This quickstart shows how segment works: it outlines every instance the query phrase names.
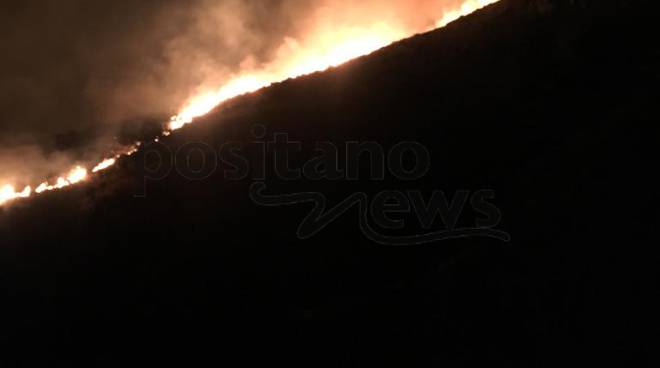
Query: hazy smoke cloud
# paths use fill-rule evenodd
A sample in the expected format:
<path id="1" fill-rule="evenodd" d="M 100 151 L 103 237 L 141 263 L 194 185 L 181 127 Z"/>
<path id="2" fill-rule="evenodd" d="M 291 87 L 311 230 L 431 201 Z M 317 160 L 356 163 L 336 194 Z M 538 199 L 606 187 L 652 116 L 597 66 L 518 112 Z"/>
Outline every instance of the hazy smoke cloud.
<path id="1" fill-rule="evenodd" d="M 137 129 L 146 121 L 166 121 L 189 98 L 204 89 L 220 86 L 230 76 L 242 70 L 254 70 L 286 56 L 282 53 L 290 42 L 313 43 L 315 34 L 341 26 L 356 26 L 376 22 L 395 24 L 413 33 L 427 29 L 447 10 L 459 4 L 459 0 L 124 0 L 101 2 L 78 0 L 24 0 L 0 3 L 0 111 L 0 183 L 11 178 L 32 178 L 35 171 L 51 173 L 76 161 L 98 159 L 100 153 L 111 148 L 121 130 Z"/>

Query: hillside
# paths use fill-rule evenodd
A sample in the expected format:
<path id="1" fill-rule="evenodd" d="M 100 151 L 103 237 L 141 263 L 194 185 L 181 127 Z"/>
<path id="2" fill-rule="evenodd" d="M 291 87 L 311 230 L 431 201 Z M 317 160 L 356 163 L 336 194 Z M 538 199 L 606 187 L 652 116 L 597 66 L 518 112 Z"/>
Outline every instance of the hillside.
<path id="1" fill-rule="evenodd" d="M 381 364 L 458 366 L 499 362 L 514 366 L 556 366 L 563 363 L 625 362 L 649 360 L 652 346 L 645 336 L 657 332 L 656 237 L 658 199 L 655 152 L 658 141 L 657 111 L 660 51 L 655 35 L 656 4 L 639 1 L 504 0 L 442 29 L 413 37 L 338 68 L 283 83 L 231 101 L 194 124 L 124 160 L 92 183 L 0 210 L 0 282 L 2 313 L 0 341 L 11 354 L 0 354 L 0 366 L 59 363 L 116 366 L 125 362 L 179 361 L 189 366 L 210 359 L 221 364 L 232 359 L 342 366 Z M 422 193 L 491 190 L 502 217 L 496 228 L 511 235 L 509 242 L 487 237 L 470 237 L 402 247 L 378 244 L 362 233 L 356 206 L 309 239 L 300 239 L 295 231 L 314 206 L 310 204 L 276 207 L 259 206 L 249 198 L 253 182 L 264 182 L 269 194 L 323 192 L 330 208 L 357 192 L 372 198 L 383 190 L 418 191 Z M 198 181 L 176 173 L 144 183 L 144 162 L 154 165 L 150 147 L 173 153 L 194 141 L 215 152 L 229 142 L 239 143 L 253 163 L 261 154 L 257 129 L 265 128 L 267 140 L 280 133 L 302 144 L 289 161 L 294 164 L 311 160 L 316 142 L 333 142 L 343 158 L 347 142 L 378 142 L 387 153 L 401 141 L 419 141 L 430 153 L 430 170 L 421 178 L 407 182 L 387 173 L 382 180 L 370 180 L 371 165 L 361 165 L 358 180 L 288 180 L 267 167 L 266 179 L 227 180 L 220 169 Z M 421 230 L 412 216 L 406 218 L 411 228 L 383 233 L 408 236 Z M 467 211 L 458 226 L 469 226 L 480 214 Z"/>

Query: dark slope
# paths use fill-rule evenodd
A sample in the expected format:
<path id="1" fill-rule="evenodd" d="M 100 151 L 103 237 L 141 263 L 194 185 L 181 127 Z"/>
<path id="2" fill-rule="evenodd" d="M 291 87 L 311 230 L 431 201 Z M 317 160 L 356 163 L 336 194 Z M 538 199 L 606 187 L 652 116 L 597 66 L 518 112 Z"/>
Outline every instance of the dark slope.
<path id="1" fill-rule="evenodd" d="M 427 366 L 431 364 L 468 365 L 497 362 L 517 366 L 644 361 L 652 350 L 650 335 L 657 334 L 656 237 L 658 197 L 654 151 L 658 138 L 657 90 L 660 49 L 654 35 L 656 9 L 650 2 L 505 0 L 446 28 L 408 40 L 337 69 L 281 84 L 230 103 L 201 122 L 162 141 L 173 151 L 196 140 L 217 148 L 226 142 L 243 142 L 254 157 L 253 126 L 262 123 L 270 134 L 287 133 L 306 148 L 294 160 L 304 162 L 315 142 L 377 141 L 387 148 L 407 139 L 422 142 L 432 154 L 432 168 L 423 179 L 407 183 L 388 176 L 384 181 L 287 181 L 268 176 L 268 193 L 323 192 L 335 204 L 355 192 L 376 193 L 384 189 L 442 191 L 493 189 L 503 218 L 499 228 L 512 234 L 511 243 L 481 238 L 450 240 L 424 246 L 390 247 L 374 244 L 361 233 L 355 208 L 308 241 L 298 240 L 295 230 L 312 206 L 265 208 L 251 203 L 248 193 L 252 180 L 228 181 L 220 173 L 196 182 L 174 174 L 148 185 L 146 198 L 140 198 L 142 151 L 90 185 L 46 196 L 0 212 L 2 316 L 0 337 L 3 348 L 16 354 L 0 354 L 0 362 L 82 362 L 92 366 L 116 366 L 137 354 L 140 362 L 182 360 L 187 366 L 198 360 L 291 361 L 342 366 L 390 363 Z"/>

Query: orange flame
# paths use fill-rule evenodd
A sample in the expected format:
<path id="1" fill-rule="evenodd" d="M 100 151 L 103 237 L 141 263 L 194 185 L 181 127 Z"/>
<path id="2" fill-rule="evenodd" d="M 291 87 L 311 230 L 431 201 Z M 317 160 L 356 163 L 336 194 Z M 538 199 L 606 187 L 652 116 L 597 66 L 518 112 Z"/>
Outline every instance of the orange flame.
<path id="1" fill-rule="evenodd" d="M 15 199 L 22 198 L 29 198 L 32 192 L 32 187 L 28 186 L 21 192 L 16 192 L 15 187 L 11 185 L 6 185 L 0 188 L 0 205 Z"/>
<path id="2" fill-rule="evenodd" d="M 92 169 L 92 173 L 96 173 L 104 170 L 112 166 L 116 163 L 116 159 L 114 158 L 104 160 L 95 167 Z"/>
<path id="3" fill-rule="evenodd" d="M 38 194 L 48 191 L 64 188 L 78 183 L 83 181 L 87 179 L 88 173 L 86 169 L 80 166 L 77 166 L 68 173 L 66 177 L 62 177 L 58 178 L 55 184 L 51 185 L 47 182 L 40 184 L 35 191 Z"/>
<path id="4" fill-rule="evenodd" d="M 437 28 L 441 28 L 454 21 L 460 18 L 484 7 L 499 1 L 500 0 L 466 0 L 459 9 L 454 10 L 446 12 L 442 19 L 437 21 L 436 26 Z"/>
<path id="5" fill-rule="evenodd" d="M 207 114 L 225 101 L 238 96 L 256 91 L 277 82 L 306 75 L 338 66 L 357 57 L 368 54 L 411 35 L 406 29 L 381 22 L 365 26 L 334 28 L 315 35 L 304 45 L 293 39 L 287 38 L 282 45 L 274 62 L 262 66 L 247 73 L 235 75 L 225 85 L 215 89 L 205 91 L 191 98 L 183 106 L 178 114 L 172 117 L 163 136 L 169 136 L 171 132 L 194 122 L 195 119 Z M 34 193 L 41 193 L 64 188 L 84 181 L 89 178 L 88 169 L 76 165 L 71 171 L 60 177 L 52 185 L 47 181 L 41 184 L 33 191 L 29 185 L 18 193 L 13 185 L 8 184 L 0 188 L 0 206 L 15 199 L 30 197 Z M 436 23 L 436 27 L 443 27 L 454 20 L 500 0 L 466 0 L 460 8 L 447 12 Z M 111 167 L 123 156 L 129 156 L 136 152 L 141 143 L 137 143 L 128 150 L 102 161 L 91 169 L 91 173 L 98 173 Z"/>
<path id="6" fill-rule="evenodd" d="M 381 22 L 368 27 L 347 27 L 336 29 L 316 36 L 313 41 L 315 47 L 307 48 L 301 46 L 298 41 L 287 37 L 278 52 L 279 56 L 276 61 L 246 75 L 239 75 L 230 79 L 228 83 L 214 91 L 208 91 L 194 97 L 182 108 L 180 113 L 172 118 L 168 127 L 171 132 L 191 123 L 197 118 L 207 114 L 223 102 L 235 97 L 256 91 L 279 81 L 294 78 L 335 67 L 353 59 L 373 52 L 407 36 L 406 32 L 402 29 L 396 28 Z"/>

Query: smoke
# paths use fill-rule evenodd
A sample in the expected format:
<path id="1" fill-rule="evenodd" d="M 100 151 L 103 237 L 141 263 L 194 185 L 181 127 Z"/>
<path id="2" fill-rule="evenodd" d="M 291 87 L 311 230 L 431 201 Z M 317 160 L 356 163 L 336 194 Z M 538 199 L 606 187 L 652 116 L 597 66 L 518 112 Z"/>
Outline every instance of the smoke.
<path id="1" fill-rule="evenodd" d="M 0 181 L 21 183 L 70 169 L 73 163 L 97 160 L 122 142 L 122 134 L 141 130 L 147 123 L 164 122 L 194 96 L 219 87 L 230 78 L 247 71 L 276 70 L 294 54 L 321 45 L 339 29 L 350 31 L 358 27 L 386 26 L 401 33 L 401 37 L 429 29 L 446 11 L 460 7 L 460 0 L 190 0 L 121 0 L 105 2 L 91 2 L 83 0 L 25 0 L 13 2 L 2 2 L 0 6 L 0 46 L 3 57 L 0 66 Z"/>
<path id="2" fill-rule="evenodd" d="M 70 153 L 66 151 L 46 152 L 40 147 L 36 145 L 14 145 L 6 148 L 0 148 L 0 158 L 9 158 L 4 160 L 0 160 L 0 183 L 11 183 L 23 187 L 31 183 L 43 181 L 44 175 L 49 176 L 54 176 L 59 174 L 59 168 L 68 167 L 75 161 L 75 157 Z"/>

